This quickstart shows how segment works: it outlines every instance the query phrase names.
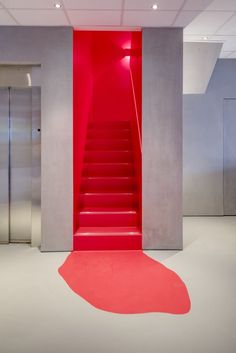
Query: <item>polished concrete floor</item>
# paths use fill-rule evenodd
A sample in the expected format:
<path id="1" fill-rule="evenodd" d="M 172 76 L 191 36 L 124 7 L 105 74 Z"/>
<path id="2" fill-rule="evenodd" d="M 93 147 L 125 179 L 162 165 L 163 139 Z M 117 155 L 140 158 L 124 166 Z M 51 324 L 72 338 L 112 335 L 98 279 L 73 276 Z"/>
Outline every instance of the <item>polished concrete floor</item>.
<path id="1" fill-rule="evenodd" d="M 94 308 L 70 290 L 62 279 L 57 273 L 57 269 L 66 257 L 67 253 L 40 253 L 37 249 L 24 245 L 0 245 L 0 353 L 133 353 L 236 353 L 236 217 L 189 217 L 184 219 L 184 251 L 179 252 L 167 251 L 148 252 L 149 256 L 161 261 L 167 266 L 177 272 L 185 282 L 188 288 L 192 304 L 191 313 L 181 316 L 167 314 L 153 313 L 137 315 L 121 315 L 104 312 Z"/>

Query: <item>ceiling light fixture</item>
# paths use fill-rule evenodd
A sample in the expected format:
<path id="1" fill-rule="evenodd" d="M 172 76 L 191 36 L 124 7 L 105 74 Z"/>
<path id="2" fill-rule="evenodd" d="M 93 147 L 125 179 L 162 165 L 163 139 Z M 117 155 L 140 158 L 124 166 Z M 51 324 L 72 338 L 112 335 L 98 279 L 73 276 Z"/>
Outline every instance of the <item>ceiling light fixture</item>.
<path id="1" fill-rule="evenodd" d="M 207 36 L 203 36 L 202 39 L 204 40 L 208 40 L 210 38 Z"/>
<path id="2" fill-rule="evenodd" d="M 63 8 L 61 7 L 63 6 L 59 3 L 57 3 L 53 6 L 57 9 Z"/>
<path id="3" fill-rule="evenodd" d="M 152 5 L 152 9 L 155 10 L 156 10 L 158 9 L 158 5 L 156 3 Z"/>

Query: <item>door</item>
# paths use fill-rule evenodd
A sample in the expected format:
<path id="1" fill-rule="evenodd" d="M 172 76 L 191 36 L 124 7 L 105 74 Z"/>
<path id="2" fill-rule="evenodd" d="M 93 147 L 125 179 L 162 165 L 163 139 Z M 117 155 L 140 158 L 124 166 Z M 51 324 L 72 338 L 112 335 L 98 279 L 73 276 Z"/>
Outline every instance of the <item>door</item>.
<path id="1" fill-rule="evenodd" d="M 10 241 L 15 242 L 23 241 L 26 242 L 30 242 L 31 238 L 31 158 L 31 152 L 32 148 L 31 144 L 32 118 L 32 90 L 29 88 L 24 88 L 18 89 L 12 88 L 10 91 L 10 189 Z"/>
<path id="2" fill-rule="evenodd" d="M 31 242 L 32 228 L 34 232 L 40 227 L 33 227 L 33 220 L 36 220 L 36 210 L 38 209 L 40 189 L 40 172 L 37 171 L 40 169 L 40 140 L 39 136 L 40 126 L 39 114 L 40 88 L 8 88 L 6 89 L 0 89 L 0 242 Z"/>
<path id="3" fill-rule="evenodd" d="M 236 215 L 236 99 L 225 99 L 224 102 L 224 215 Z"/>
<path id="4" fill-rule="evenodd" d="M 9 90 L 4 88 L 0 88 L 0 242 L 5 243 L 9 242 Z"/>

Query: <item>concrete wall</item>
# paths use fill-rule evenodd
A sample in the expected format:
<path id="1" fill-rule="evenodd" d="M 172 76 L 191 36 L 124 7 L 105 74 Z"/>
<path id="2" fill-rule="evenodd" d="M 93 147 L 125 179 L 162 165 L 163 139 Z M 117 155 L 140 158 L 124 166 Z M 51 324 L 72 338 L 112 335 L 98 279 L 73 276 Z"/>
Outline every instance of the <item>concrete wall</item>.
<path id="1" fill-rule="evenodd" d="M 223 120 L 223 110 L 224 98 L 236 98 L 236 59 L 219 59 L 217 63 L 205 95 L 184 95 L 183 113 L 183 160 L 184 170 L 183 174 L 184 186 L 184 215 L 224 215 L 223 204 L 223 156 L 224 142 L 223 135 L 224 131 Z"/>
<path id="2" fill-rule="evenodd" d="M 142 186 L 143 212 L 142 216 L 143 228 L 143 248 L 148 249 L 182 249 L 182 243 L 182 91 L 183 59 L 182 55 L 183 49 L 182 30 L 177 28 L 170 29 L 166 28 L 144 28 L 143 33 L 143 90 L 142 94 L 143 100 L 142 126 L 143 136 L 143 161 Z"/>
<path id="3" fill-rule="evenodd" d="M 17 64 L 32 63 L 41 65 L 42 84 L 41 89 L 41 147 L 42 155 L 41 159 L 42 173 L 41 179 L 42 187 L 41 195 L 42 217 L 42 243 L 41 248 L 43 251 L 68 250 L 72 249 L 72 153 L 72 28 L 55 27 L 1 27 L 0 34 L 0 64 L 6 63 Z"/>

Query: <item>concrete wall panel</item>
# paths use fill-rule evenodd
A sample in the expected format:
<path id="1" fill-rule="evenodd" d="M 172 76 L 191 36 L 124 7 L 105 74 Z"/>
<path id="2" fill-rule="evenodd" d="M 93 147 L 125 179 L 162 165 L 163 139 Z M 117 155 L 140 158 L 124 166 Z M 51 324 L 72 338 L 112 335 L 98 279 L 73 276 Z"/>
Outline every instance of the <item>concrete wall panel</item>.
<path id="1" fill-rule="evenodd" d="M 143 249 L 182 249 L 182 243 L 182 98 L 183 50 L 182 29 L 176 28 L 144 28 L 143 33 L 143 90 L 142 94 L 143 100 L 142 126 L 143 140 L 142 164 L 143 168 L 142 177 L 142 186 L 143 212 L 142 216 L 143 228 Z"/>
<path id="2" fill-rule="evenodd" d="M 42 187 L 41 195 L 42 217 L 42 238 L 41 249 L 44 251 L 63 251 L 72 249 L 72 196 L 73 192 L 72 183 L 72 75 L 72 28 L 54 27 L 1 27 L 0 34 L 0 64 L 6 63 L 16 64 L 33 63 L 41 65 L 41 135 L 41 143 L 42 155 L 41 159 L 42 171 L 41 179 Z"/>
<path id="3" fill-rule="evenodd" d="M 223 201 L 224 197 L 223 186 L 223 170 L 224 162 L 223 158 L 224 150 L 224 98 L 236 98 L 236 59 L 219 59 L 216 65 L 207 90 L 204 95 L 185 95 L 183 107 L 183 164 L 184 168 L 183 181 L 184 190 L 183 195 L 184 215 L 191 215 L 195 216 L 206 215 L 224 215 Z M 228 138 L 225 130 L 225 140 Z M 230 168 L 236 168 L 232 164 Z"/>

